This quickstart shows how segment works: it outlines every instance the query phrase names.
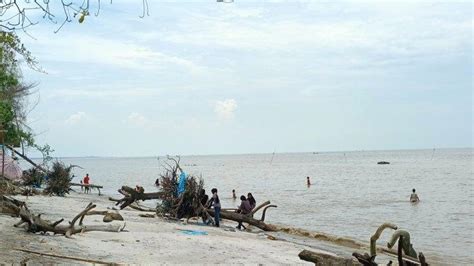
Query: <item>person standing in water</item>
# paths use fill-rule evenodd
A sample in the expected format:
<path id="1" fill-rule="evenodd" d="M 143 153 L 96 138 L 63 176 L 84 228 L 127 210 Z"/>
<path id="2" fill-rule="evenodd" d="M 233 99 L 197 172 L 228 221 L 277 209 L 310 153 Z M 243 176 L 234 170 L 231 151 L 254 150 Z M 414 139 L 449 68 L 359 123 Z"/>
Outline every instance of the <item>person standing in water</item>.
<path id="1" fill-rule="evenodd" d="M 235 200 L 236 200 L 237 197 L 236 196 L 235 189 L 233 189 L 232 192 L 232 199 Z"/>
<path id="2" fill-rule="evenodd" d="M 420 201 L 420 200 L 417 194 L 416 195 L 416 191 L 413 187 L 412 192 L 412 194 L 410 196 L 410 202 L 415 203 Z"/>
<path id="3" fill-rule="evenodd" d="M 307 185 L 308 187 L 312 185 L 311 184 L 310 178 L 311 177 L 307 176 Z"/>

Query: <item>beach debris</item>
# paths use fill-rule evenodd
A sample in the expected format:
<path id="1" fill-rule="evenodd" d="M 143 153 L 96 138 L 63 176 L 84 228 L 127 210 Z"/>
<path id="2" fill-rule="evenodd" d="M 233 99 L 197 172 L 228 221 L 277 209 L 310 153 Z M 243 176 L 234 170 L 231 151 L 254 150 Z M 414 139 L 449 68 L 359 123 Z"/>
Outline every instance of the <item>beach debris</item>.
<path id="1" fill-rule="evenodd" d="M 20 212 L 20 206 L 24 204 L 24 202 L 15 199 L 7 196 L 2 195 L 1 197 L 0 195 L 0 213 L 10 215 L 14 217 L 18 217 Z"/>
<path id="2" fill-rule="evenodd" d="M 376 255 L 376 242 L 379 238 L 383 231 L 388 228 L 395 230 L 399 229 L 398 228 L 395 224 L 389 223 L 383 223 L 383 224 L 379 226 L 375 233 L 371 236 L 370 241 L 370 255 L 371 257 L 375 257 Z"/>
<path id="3" fill-rule="evenodd" d="M 118 265 L 118 263 L 108 262 L 103 261 L 77 257 L 71 256 L 61 255 L 50 253 L 42 252 L 35 250 L 31 250 L 23 248 L 14 248 L 13 250 L 19 251 L 32 254 L 57 258 L 72 260 L 77 261 L 86 262 L 94 264 L 105 265 Z"/>
<path id="4" fill-rule="evenodd" d="M 91 184 L 75 183 L 70 183 L 70 186 L 79 186 L 81 187 L 81 191 L 84 187 L 90 188 L 94 188 L 98 190 L 99 197 L 101 194 L 100 189 L 104 188 L 102 187 L 104 186 Z"/>
<path id="5" fill-rule="evenodd" d="M 390 240 L 387 244 L 387 248 L 392 248 L 398 240 L 399 245 L 401 245 L 403 249 L 403 250 L 407 255 L 415 258 L 417 257 L 417 253 L 410 242 L 410 235 L 408 231 L 404 230 L 396 230 L 393 234 Z"/>
<path id="6" fill-rule="evenodd" d="M 19 186 L 15 184 L 10 180 L 2 177 L 0 177 L 0 195 L 16 195 L 24 193 L 25 188 Z"/>
<path id="7" fill-rule="evenodd" d="M 355 262 L 350 258 L 345 258 L 327 253 L 311 251 L 305 249 L 305 250 L 301 251 L 298 255 L 301 260 L 312 262 L 316 265 L 344 265 L 348 266 L 355 265 L 360 265 L 356 262 Z"/>
<path id="8" fill-rule="evenodd" d="M 398 260 L 399 265 L 404 266 L 420 265 L 424 266 L 428 265 L 424 256 L 421 252 L 418 256 L 417 253 L 414 249 L 410 241 L 410 235 L 408 231 L 399 229 L 397 228 L 399 227 L 391 223 L 385 223 L 378 227 L 378 228 L 374 234 L 370 239 L 370 255 L 366 253 L 362 255 L 362 254 L 355 252 L 352 255 L 361 263 L 366 266 L 370 266 L 377 265 L 375 261 L 376 255 L 377 250 L 381 251 L 385 254 L 391 256 L 396 256 Z M 387 228 L 395 230 L 390 240 L 387 244 L 388 249 L 382 248 L 377 248 L 376 242 L 382 233 Z M 398 239 L 398 249 L 396 252 L 390 249 L 395 245 Z M 391 260 L 388 265 L 391 265 Z"/>
<path id="9" fill-rule="evenodd" d="M 214 213 L 214 209 L 206 207 L 203 201 L 205 199 L 204 188 L 204 182 L 201 177 L 196 177 L 190 175 L 186 176 L 186 185 L 183 193 L 179 194 L 178 191 L 180 179 L 177 178 L 184 172 L 179 165 L 180 161 L 180 157 L 174 158 L 168 156 L 168 160 L 164 161 L 165 167 L 165 171 L 161 176 L 162 198 L 162 203 L 157 207 L 157 212 L 163 214 L 167 214 L 178 219 L 187 218 L 188 221 L 191 217 L 201 217 L 205 220 L 209 221 L 213 224 Z M 267 209 L 277 205 L 271 205 L 270 201 L 266 201 L 253 209 L 251 213 L 247 214 L 242 214 L 224 209 L 222 209 L 220 214 L 221 218 L 238 222 L 244 222 L 266 231 L 276 231 L 277 227 L 264 222 Z M 254 219 L 255 213 L 263 208 L 263 212 L 260 219 Z M 178 171 L 181 173 L 179 176 Z"/>
<path id="10" fill-rule="evenodd" d="M 154 214 L 139 214 L 140 217 L 149 218 L 154 218 L 157 216 Z"/>
<path id="11" fill-rule="evenodd" d="M 52 164 L 52 170 L 48 172 L 47 185 L 44 191 L 48 194 L 52 195 L 63 196 L 71 191 L 71 182 L 73 177 L 71 171 L 75 166 L 73 165 L 66 166 L 64 163 L 57 161 Z"/>
<path id="12" fill-rule="evenodd" d="M 125 229 L 125 223 L 121 224 L 97 225 L 84 225 L 83 220 L 86 215 L 93 215 L 102 214 L 105 212 L 91 211 L 97 206 L 90 202 L 85 209 L 78 214 L 70 221 L 68 225 L 61 224 L 65 219 L 61 219 L 55 222 L 51 222 L 42 218 L 41 219 L 41 214 L 36 215 L 32 214 L 25 203 L 21 202 L 18 207 L 20 208 L 19 215 L 21 220 L 13 226 L 17 227 L 21 227 L 25 228 L 27 232 L 37 233 L 39 232 L 45 234 L 48 232 L 52 232 L 55 234 L 62 234 L 69 238 L 74 234 L 92 231 L 119 232 Z M 106 219 L 111 219 L 111 218 L 120 220 L 121 216 L 111 215 Z M 106 216 L 108 213 L 106 210 Z"/>
<path id="13" fill-rule="evenodd" d="M 128 186 L 123 186 L 117 191 L 124 196 L 122 199 L 114 199 L 109 197 L 109 200 L 114 201 L 116 201 L 116 205 L 120 205 L 120 209 L 123 209 L 131 204 L 140 200 L 145 201 L 143 200 L 160 199 L 161 197 L 162 192 L 145 193 L 144 190 L 139 190 L 132 188 Z"/>
<path id="14" fill-rule="evenodd" d="M 387 165 L 391 163 L 387 161 L 386 161 L 380 161 L 376 163 L 379 165 Z"/>
<path id="15" fill-rule="evenodd" d="M 176 230 L 177 230 L 184 234 L 189 235 L 207 235 L 209 234 L 205 231 L 200 230 L 196 230 L 184 229 L 176 228 Z"/>
<path id="16" fill-rule="evenodd" d="M 379 265 L 375 262 L 375 257 L 377 256 L 371 256 L 367 253 L 362 254 L 355 252 L 351 254 L 363 265 L 366 266 L 375 266 Z M 391 261 L 390 261 L 388 265 L 391 265 Z"/>

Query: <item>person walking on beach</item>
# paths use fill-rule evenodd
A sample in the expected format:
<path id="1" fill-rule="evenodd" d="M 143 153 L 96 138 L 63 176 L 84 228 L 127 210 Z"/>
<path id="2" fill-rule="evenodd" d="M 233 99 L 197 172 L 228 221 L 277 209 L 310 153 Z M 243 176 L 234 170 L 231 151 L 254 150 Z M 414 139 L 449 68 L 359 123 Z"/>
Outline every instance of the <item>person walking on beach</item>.
<path id="1" fill-rule="evenodd" d="M 211 191 L 212 193 L 212 197 L 211 197 L 209 206 L 213 206 L 214 208 L 214 214 L 215 222 L 215 226 L 218 227 L 220 226 L 220 216 L 221 206 L 219 198 L 217 192 L 218 192 L 217 188 L 213 188 Z"/>
<path id="2" fill-rule="evenodd" d="M 413 187 L 412 192 L 412 194 L 410 196 L 410 202 L 415 203 L 420 201 L 420 200 L 417 194 L 416 195 L 416 191 Z"/>
<path id="3" fill-rule="evenodd" d="M 250 206 L 250 210 L 253 210 L 256 206 L 256 201 L 252 194 L 249 192 L 247 195 L 247 199 L 249 203 Z"/>
<path id="4" fill-rule="evenodd" d="M 235 200 L 236 200 L 237 197 L 236 196 L 235 189 L 233 189 L 232 192 L 232 199 Z"/>
<path id="5" fill-rule="evenodd" d="M 237 210 L 237 213 L 239 213 L 243 215 L 246 215 L 250 213 L 252 209 L 252 208 L 249 201 L 244 195 L 241 195 L 240 200 L 241 198 L 241 203 Z M 238 221 L 237 229 L 241 230 L 242 226 L 245 230 L 246 228 L 242 223 L 242 221 Z M 250 192 L 249 194 L 251 195 Z"/>
<path id="6" fill-rule="evenodd" d="M 88 172 L 85 177 L 83 179 L 83 184 L 85 185 L 84 188 L 85 193 L 88 194 L 90 190 L 89 186 L 90 178 Z"/>
<path id="7" fill-rule="evenodd" d="M 310 177 L 308 175 L 307 177 L 307 186 L 310 187 L 311 185 Z"/>

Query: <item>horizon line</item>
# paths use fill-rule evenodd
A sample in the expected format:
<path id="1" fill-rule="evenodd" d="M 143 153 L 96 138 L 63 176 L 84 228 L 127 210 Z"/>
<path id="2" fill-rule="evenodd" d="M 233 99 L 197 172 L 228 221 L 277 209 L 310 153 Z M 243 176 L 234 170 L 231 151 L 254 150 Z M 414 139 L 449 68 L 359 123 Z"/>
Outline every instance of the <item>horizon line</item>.
<path id="1" fill-rule="evenodd" d="M 316 154 L 323 153 L 340 153 L 363 152 L 369 152 L 392 151 L 404 151 L 427 150 L 434 150 L 441 149 L 439 150 L 456 149 L 474 149 L 474 147 L 452 147 L 430 148 L 415 148 L 393 149 L 372 149 L 366 150 L 362 149 L 354 150 L 340 150 L 310 151 L 294 151 L 276 152 L 278 151 L 270 152 L 241 153 L 220 153 L 210 154 L 175 154 L 177 155 L 164 154 L 137 156 L 128 156 L 106 155 L 91 155 L 69 156 L 52 156 L 56 159 L 79 158 L 142 158 L 165 157 L 169 156 L 174 157 L 178 156 L 182 157 L 199 156 L 223 156 L 246 155 L 255 155 L 278 154 L 287 154 L 310 153 Z M 43 159 L 40 157 L 33 157 L 30 159 Z"/>

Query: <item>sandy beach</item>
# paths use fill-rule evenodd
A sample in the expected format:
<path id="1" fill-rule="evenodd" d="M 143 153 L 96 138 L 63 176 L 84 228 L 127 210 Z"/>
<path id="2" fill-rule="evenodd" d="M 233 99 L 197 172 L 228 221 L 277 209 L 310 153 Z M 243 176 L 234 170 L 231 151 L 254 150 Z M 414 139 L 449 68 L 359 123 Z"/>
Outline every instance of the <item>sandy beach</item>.
<path id="1" fill-rule="evenodd" d="M 12 227 L 20 219 L 0 214 L 0 228 L 2 235 L 0 242 L 0 261 L 7 264 L 11 263 L 16 264 L 25 262 L 34 264 L 55 263 L 86 263 L 79 260 L 57 258 L 39 255 L 17 250 L 22 249 L 58 255 L 92 260 L 107 263 L 130 264 L 217 264 L 237 263 L 242 264 L 309 264 L 298 258 L 298 253 L 306 247 L 288 242 L 269 239 L 264 233 L 252 233 L 233 230 L 234 223 L 229 222 L 220 228 L 199 225 L 194 222 L 187 223 L 166 221 L 161 218 L 147 218 L 139 216 L 140 211 L 130 210 L 119 211 L 126 221 L 114 221 L 114 223 L 126 223 L 125 231 L 117 233 L 113 232 L 90 232 L 77 234 L 70 238 L 60 235 L 46 235 L 27 233 L 24 229 Z M 34 196 L 26 197 L 14 197 L 25 202 L 34 213 L 41 213 L 44 219 L 55 220 L 62 218 L 71 219 L 78 213 L 90 202 L 97 204 L 97 210 L 106 210 L 114 205 L 104 196 L 73 193 L 65 197 Z M 102 224 L 102 216 L 89 216 L 85 218 L 84 224 Z M 205 231 L 208 235 L 187 235 L 181 230 L 194 230 Z"/>

